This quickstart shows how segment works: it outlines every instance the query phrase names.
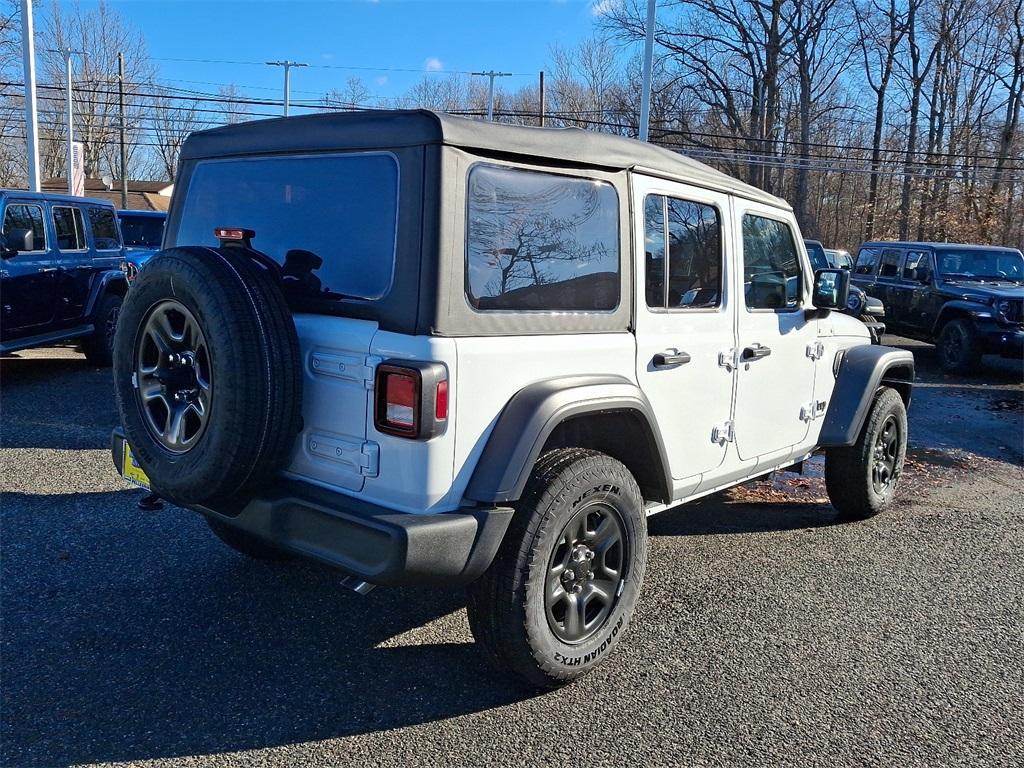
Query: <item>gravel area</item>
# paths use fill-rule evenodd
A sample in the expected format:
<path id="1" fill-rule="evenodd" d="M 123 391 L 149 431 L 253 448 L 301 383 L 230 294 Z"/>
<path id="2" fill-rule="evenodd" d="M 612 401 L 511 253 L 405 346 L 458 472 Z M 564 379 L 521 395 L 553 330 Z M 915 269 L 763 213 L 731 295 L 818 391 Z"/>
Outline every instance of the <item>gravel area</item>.
<path id="1" fill-rule="evenodd" d="M 1024 393 L 1020 362 L 986 359 L 983 376 L 953 379 L 937 372 L 931 347 L 893 338 L 915 350 L 920 380 L 911 410 L 912 468 L 895 509 L 868 522 L 840 525 L 814 490 L 773 492 L 758 500 L 756 487 L 691 504 L 652 518 L 648 571 L 637 617 L 615 655 L 591 676 L 563 690 L 537 695 L 492 672 L 472 642 L 459 592 L 378 589 L 364 598 L 339 587 L 340 575 L 313 565 L 252 563 L 219 543 L 197 515 L 169 506 L 155 513 L 135 509 L 141 494 L 119 481 L 109 459 L 109 430 L 116 421 L 109 372 L 92 369 L 70 348 L 36 350 L 0 361 L 0 739 L 0 764 L 14 766 L 104 764 L 189 766 L 414 765 L 993 765 L 1020 764 L 1024 739 Z"/>

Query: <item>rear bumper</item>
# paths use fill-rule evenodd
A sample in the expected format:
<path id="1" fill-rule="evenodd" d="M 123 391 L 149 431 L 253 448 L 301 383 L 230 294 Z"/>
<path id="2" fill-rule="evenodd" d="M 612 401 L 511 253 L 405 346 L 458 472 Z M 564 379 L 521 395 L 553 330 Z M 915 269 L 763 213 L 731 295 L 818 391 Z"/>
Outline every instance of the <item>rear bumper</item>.
<path id="1" fill-rule="evenodd" d="M 413 514 L 397 512 L 301 482 L 282 480 L 234 510 L 189 504 L 190 508 L 283 549 L 329 565 L 371 584 L 396 586 L 405 585 L 456 586 L 472 582 L 486 570 L 497 552 L 514 511 L 509 507 L 470 507 L 451 512 L 432 514 Z M 112 458 L 119 473 L 123 465 L 123 433 L 116 429 L 112 437 Z"/>

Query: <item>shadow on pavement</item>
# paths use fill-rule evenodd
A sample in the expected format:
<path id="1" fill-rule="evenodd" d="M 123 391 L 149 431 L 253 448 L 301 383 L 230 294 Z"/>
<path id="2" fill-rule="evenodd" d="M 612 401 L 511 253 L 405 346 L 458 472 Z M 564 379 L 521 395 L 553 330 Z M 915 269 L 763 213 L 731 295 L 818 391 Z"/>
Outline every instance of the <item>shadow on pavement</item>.
<path id="1" fill-rule="evenodd" d="M 3 428 L 0 434 L 0 446 L 7 448 L 80 449 L 96 449 L 109 447 L 110 431 L 118 420 L 112 385 L 111 370 L 91 367 L 81 355 L 42 357 L 22 357 L 13 355 L 0 359 L 0 409 L 3 415 Z"/>
<path id="2" fill-rule="evenodd" d="M 456 616 L 402 640 L 398 648 L 380 645 L 457 610 L 463 605 L 460 592 L 379 589 L 364 597 L 345 591 L 336 572 L 299 562 L 270 565 L 247 560 L 217 542 L 196 514 L 172 507 L 150 516 L 134 511 L 135 492 L 50 495 L 8 494 L 3 503 L 2 581 L 3 599 L 2 709 L 3 731 L 0 763 L 7 765 L 54 765 L 217 753 L 305 742 L 429 722 L 503 705 L 534 695 L 493 671 L 470 642 L 444 642 L 444 637 L 466 637 Z"/>
<path id="3" fill-rule="evenodd" d="M 689 503 L 655 515 L 648 520 L 648 531 L 651 536 L 693 536 L 723 534 L 762 533 L 825 527 L 841 524 L 829 503 L 748 503 L 729 500 L 724 494 L 715 494 L 704 499 Z"/>

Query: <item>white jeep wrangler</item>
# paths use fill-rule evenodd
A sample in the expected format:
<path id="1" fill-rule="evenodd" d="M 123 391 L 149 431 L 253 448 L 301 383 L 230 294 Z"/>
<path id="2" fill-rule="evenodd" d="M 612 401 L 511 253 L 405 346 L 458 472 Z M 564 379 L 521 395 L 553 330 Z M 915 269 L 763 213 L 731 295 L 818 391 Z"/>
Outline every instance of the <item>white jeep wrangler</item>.
<path id="1" fill-rule="evenodd" d="M 115 379 L 122 428 L 114 432 L 113 457 L 119 471 L 165 499 L 200 512 L 223 542 L 253 557 L 305 556 L 339 568 L 359 592 L 373 585 L 468 585 L 471 630 L 493 658 L 534 685 L 555 686 L 577 678 L 602 661 L 621 641 L 641 590 L 647 552 L 645 516 L 797 463 L 824 449 L 829 497 L 842 517 L 866 518 L 890 503 L 904 460 L 914 363 L 910 353 L 872 344 L 861 322 L 834 310 L 846 306 L 847 272 L 812 269 L 788 204 L 683 156 L 635 141 L 576 130 L 539 129 L 480 123 L 422 111 L 322 115 L 248 123 L 192 134 L 183 149 L 163 250 L 141 271 L 124 304 L 115 342 Z"/>

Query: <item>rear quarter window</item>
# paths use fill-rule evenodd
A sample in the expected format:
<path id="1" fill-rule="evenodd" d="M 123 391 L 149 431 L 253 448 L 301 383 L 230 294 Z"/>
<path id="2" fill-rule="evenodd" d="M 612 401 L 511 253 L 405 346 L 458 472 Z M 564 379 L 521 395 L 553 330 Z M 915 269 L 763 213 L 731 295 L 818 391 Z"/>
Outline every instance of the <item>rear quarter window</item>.
<path id="1" fill-rule="evenodd" d="M 479 164 L 469 172 L 466 250 L 466 292 L 469 303 L 477 310 L 561 311 L 612 311 L 619 305 L 620 265 L 619 214 L 618 194 L 610 183 L 590 179 Z"/>
<path id="2" fill-rule="evenodd" d="M 91 205 L 88 209 L 88 214 L 95 244 L 96 250 L 113 250 L 120 249 L 121 244 L 115 217 L 114 210 Z"/>

